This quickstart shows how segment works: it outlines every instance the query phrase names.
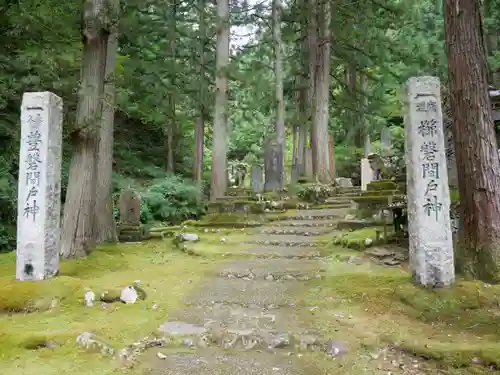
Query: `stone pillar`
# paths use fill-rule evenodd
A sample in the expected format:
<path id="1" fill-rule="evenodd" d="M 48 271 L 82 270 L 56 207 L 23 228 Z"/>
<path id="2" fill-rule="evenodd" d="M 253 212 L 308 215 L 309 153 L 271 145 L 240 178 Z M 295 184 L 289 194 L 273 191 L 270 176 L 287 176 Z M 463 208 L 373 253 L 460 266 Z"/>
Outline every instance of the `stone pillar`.
<path id="1" fill-rule="evenodd" d="M 361 188 L 362 192 L 367 190 L 367 186 L 373 179 L 373 171 L 371 168 L 368 158 L 362 158 L 361 161 Z"/>
<path id="2" fill-rule="evenodd" d="M 18 184 L 17 248 L 16 259 L 16 279 L 21 280 L 40 280 L 51 277 L 57 274 L 59 266 L 61 209 L 61 171 L 62 149 L 62 99 L 50 92 L 33 92 L 23 94 L 21 110 L 21 137 Z"/>
<path id="3" fill-rule="evenodd" d="M 257 194 L 258 194 L 262 193 L 263 189 L 262 178 L 262 167 L 257 165 L 252 167 L 251 172 L 251 181 L 252 191 Z"/>
<path id="4" fill-rule="evenodd" d="M 454 282 L 454 260 L 451 225 L 450 220 L 450 202 L 440 92 L 440 83 L 438 77 L 413 77 L 408 80 L 407 89 L 405 127 L 405 147 L 407 170 L 407 191 L 410 258 L 410 266 L 414 283 L 435 287 L 448 286 Z"/>
<path id="5" fill-rule="evenodd" d="M 276 191 L 281 188 L 281 185 L 284 177 L 283 168 L 283 156 L 281 148 L 278 143 L 274 138 L 270 138 L 266 143 L 265 148 L 265 180 L 264 191 Z"/>

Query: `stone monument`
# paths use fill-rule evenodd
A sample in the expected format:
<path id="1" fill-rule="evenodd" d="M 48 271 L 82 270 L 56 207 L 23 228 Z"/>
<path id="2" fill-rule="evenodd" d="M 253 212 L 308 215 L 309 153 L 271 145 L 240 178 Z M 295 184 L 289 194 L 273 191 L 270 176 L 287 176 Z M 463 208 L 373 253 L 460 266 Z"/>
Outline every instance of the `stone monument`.
<path id="1" fill-rule="evenodd" d="M 18 184 L 17 250 L 16 257 L 16 279 L 21 280 L 40 280 L 51 277 L 57 274 L 59 266 L 60 239 L 61 203 L 62 120 L 62 99 L 50 92 L 30 92 L 23 95 L 21 110 L 21 137 Z"/>
<path id="2" fill-rule="evenodd" d="M 373 172 L 371 168 L 370 163 L 368 158 L 362 158 L 361 161 L 361 190 L 366 192 L 368 184 L 373 180 Z"/>
<path id="3" fill-rule="evenodd" d="M 277 140 L 272 137 L 266 142 L 265 149 L 265 180 L 264 191 L 276 191 L 281 188 L 281 185 L 284 177 L 283 168 L 283 154 L 281 148 L 278 143 Z"/>
<path id="4" fill-rule="evenodd" d="M 443 127 L 440 91 L 440 83 L 438 77 L 413 77 L 408 80 L 407 89 L 405 127 L 405 149 L 407 169 L 407 192 L 410 254 L 410 266 L 414 283 L 435 287 L 447 286 L 453 283 L 455 278 L 454 269 L 454 260 L 451 225 L 450 220 L 450 199 Z"/>
<path id="5" fill-rule="evenodd" d="M 263 175 L 262 167 L 260 165 L 256 165 L 252 167 L 251 172 L 251 181 L 252 191 L 257 194 L 261 194 L 263 191 L 262 175 Z"/>
<path id="6" fill-rule="evenodd" d="M 144 235 L 140 219 L 141 207 L 141 198 L 139 194 L 132 189 L 129 188 L 124 190 L 121 194 L 119 200 L 119 211 L 120 215 L 119 234 L 119 242 L 137 242 L 142 240 Z"/>

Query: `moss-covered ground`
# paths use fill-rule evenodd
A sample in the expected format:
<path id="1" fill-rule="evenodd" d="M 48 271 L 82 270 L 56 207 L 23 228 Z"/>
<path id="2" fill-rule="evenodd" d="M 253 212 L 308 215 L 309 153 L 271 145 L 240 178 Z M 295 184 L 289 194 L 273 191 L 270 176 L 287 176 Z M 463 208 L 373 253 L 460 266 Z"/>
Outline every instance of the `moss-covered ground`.
<path id="1" fill-rule="evenodd" d="M 68 373 L 80 374 L 113 374 L 116 363 L 94 354 L 85 353 L 76 346 L 76 336 L 85 331 L 92 331 L 107 339 L 112 345 L 119 349 L 155 331 L 160 323 L 168 319 L 168 313 L 180 305 L 182 297 L 190 291 L 216 263 L 205 258 L 190 256 L 174 248 L 168 241 L 153 241 L 141 244 L 124 244 L 101 247 L 86 259 L 66 261 L 61 264 L 61 275 L 51 280 L 40 282 L 19 282 L 14 280 L 15 268 L 15 253 L 0 255 L 0 374 L 33 374 L 42 375 Z M 118 302 L 102 307 L 99 301 L 92 309 L 84 306 L 84 288 L 89 287 L 97 294 L 103 291 L 128 285 L 136 280 L 140 280 L 142 286 L 148 295 L 146 300 L 132 305 L 124 305 Z M 35 348 L 49 342 L 49 348 Z"/>
<path id="2" fill-rule="evenodd" d="M 492 286 L 481 282 L 458 280 L 454 287 L 447 289 L 428 289 L 412 285 L 409 274 L 404 269 L 380 266 L 367 262 L 361 265 L 350 264 L 342 260 L 348 255 L 361 256 L 359 252 L 332 246 L 334 260 L 324 280 L 312 282 L 308 303 L 320 307 L 315 313 L 315 324 L 325 336 L 334 337 L 347 342 L 351 349 L 346 362 L 364 362 L 359 353 L 371 347 L 391 346 L 421 358 L 432 360 L 435 366 L 447 374 L 485 374 L 496 368 L 500 368 L 500 286 Z M 337 319 L 338 315 L 346 318 Z"/>

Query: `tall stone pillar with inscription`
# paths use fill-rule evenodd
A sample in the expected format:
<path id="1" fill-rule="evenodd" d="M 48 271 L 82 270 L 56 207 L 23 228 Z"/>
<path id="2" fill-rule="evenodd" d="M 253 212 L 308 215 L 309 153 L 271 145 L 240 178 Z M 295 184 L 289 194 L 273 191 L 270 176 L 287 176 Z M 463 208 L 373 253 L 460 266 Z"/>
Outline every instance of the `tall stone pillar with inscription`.
<path id="1" fill-rule="evenodd" d="M 62 99 L 50 92 L 35 92 L 23 94 L 21 110 L 21 137 L 18 184 L 17 250 L 16 269 L 16 279 L 21 280 L 40 280 L 51 277 L 57 274 L 59 266 L 61 193 L 62 126 Z"/>
<path id="2" fill-rule="evenodd" d="M 440 83 L 438 77 L 414 77 L 409 79 L 407 87 L 405 129 L 406 133 L 405 140 L 407 171 L 407 192 L 410 251 L 410 266 L 414 283 L 435 287 L 443 287 L 452 284 L 455 278 L 452 236 L 450 221 L 450 201 L 440 93 Z"/>

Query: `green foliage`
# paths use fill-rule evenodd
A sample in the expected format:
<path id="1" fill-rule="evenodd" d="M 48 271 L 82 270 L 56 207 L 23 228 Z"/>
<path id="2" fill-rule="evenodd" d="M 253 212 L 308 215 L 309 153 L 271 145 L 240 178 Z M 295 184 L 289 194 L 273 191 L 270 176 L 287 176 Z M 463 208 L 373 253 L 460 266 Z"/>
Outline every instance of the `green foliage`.
<path id="1" fill-rule="evenodd" d="M 363 156 L 363 149 L 353 147 L 346 145 L 336 145 L 335 150 L 335 164 L 337 176 L 341 177 L 352 178 L 354 185 L 360 185 L 361 176 L 360 165 L 360 160 Z"/>
<path id="2" fill-rule="evenodd" d="M 203 208 L 197 201 L 198 191 L 196 187 L 190 183 L 175 175 L 169 175 L 161 180 L 155 180 L 150 187 L 147 188 L 142 195 L 141 218 L 145 223 L 153 221 L 159 221 L 173 224 L 177 224 L 185 220 L 198 218 L 204 212 Z"/>

